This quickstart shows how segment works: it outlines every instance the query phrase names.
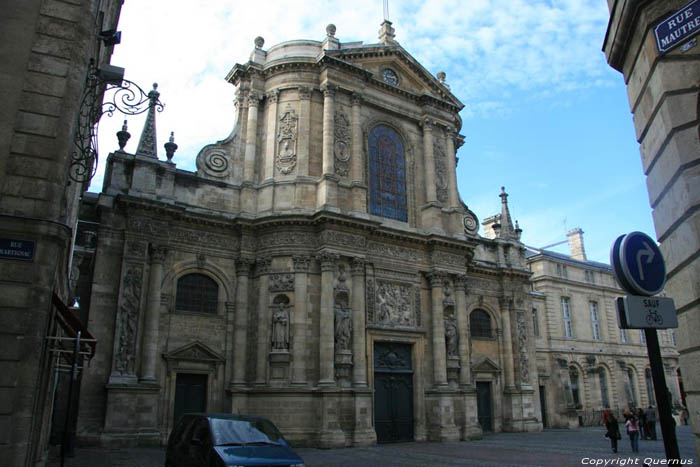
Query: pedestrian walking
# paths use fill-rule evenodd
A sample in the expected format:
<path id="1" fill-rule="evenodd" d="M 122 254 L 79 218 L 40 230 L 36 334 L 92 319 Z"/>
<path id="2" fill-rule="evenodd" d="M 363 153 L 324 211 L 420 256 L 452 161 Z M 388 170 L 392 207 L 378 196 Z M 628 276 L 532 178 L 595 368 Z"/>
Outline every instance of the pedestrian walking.
<path id="1" fill-rule="evenodd" d="M 606 428 L 605 437 L 609 438 L 611 443 L 612 452 L 617 454 L 617 445 L 618 441 L 621 437 L 619 429 L 618 421 L 609 409 L 603 411 L 602 423 Z"/>
<path id="2" fill-rule="evenodd" d="M 625 424 L 630 441 L 631 447 L 634 453 L 639 453 L 639 433 L 638 422 L 632 413 Z"/>
<path id="3" fill-rule="evenodd" d="M 651 440 L 657 440 L 656 430 L 655 426 L 657 419 L 656 410 L 650 405 L 646 411 L 646 417 L 648 429 L 648 434 Z"/>
<path id="4" fill-rule="evenodd" d="M 637 416 L 640 439 L 646 439 L 650 438 L 650 434 L 648 433 L 647 426 L 647 421 L 645 411 L 640 407 L 637 411 L 636 416 Z"/>

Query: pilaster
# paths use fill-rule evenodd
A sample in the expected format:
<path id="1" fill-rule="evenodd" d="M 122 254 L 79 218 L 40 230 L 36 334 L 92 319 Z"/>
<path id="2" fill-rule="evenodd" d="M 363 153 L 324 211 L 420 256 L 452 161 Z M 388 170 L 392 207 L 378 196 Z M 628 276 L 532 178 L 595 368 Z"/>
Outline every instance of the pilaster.
<path id="1" fill-rule="evenodd" d="M 162 245 L 151 245 L 150 249 L 151 259 L 151 268 L 149 280 L 148 298 L 144 323 L 144 333 L 142 347 L 141 362 L 142 362 L 140 382 L 156 384 L 156 368 L 158 349 L 158 337 L 159 319 L 161 300 L 161 287 L 163 272 L 163 265 L 167 251 Z"/>
<path id="2" fill-rule="evenodd" d="M 255 385 L 262 385 L 266 383 L 267 379 L 267 370 L 269 347 L 270 314 L 269 299 L 269 278 L 271 263 L 271 258 L 261 258 L 256 261 L 256 272 L 259 286 L 257 336 L 257 360 Z"/>

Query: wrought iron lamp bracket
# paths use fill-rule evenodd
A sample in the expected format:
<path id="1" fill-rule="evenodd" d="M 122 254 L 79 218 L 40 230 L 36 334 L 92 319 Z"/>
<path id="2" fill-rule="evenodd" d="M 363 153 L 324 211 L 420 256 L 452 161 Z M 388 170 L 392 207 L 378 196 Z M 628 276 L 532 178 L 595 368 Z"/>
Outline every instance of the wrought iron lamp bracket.
<path id="1" fill-rule="evenodd" d="M 110 79 L 102 74 L 100 70 L 91 59 L 86 77 L 85 86 L 77 119 L 74 137 L 74 144 L 75 148 L 71 156 L 69 175 L 72 180 L 79 183 L 89 182 L 96 173 L 98 161 L 98 130 L 101 117 L 105 114 L 111 117 L 117 111 L 125 115 L 137 115 L 145 112 L 151 108 L 161 112 L 165 105 L 160 102 L 155 83 L 154 89 L 147 93 L 134 82 L 122 78 Z"/>

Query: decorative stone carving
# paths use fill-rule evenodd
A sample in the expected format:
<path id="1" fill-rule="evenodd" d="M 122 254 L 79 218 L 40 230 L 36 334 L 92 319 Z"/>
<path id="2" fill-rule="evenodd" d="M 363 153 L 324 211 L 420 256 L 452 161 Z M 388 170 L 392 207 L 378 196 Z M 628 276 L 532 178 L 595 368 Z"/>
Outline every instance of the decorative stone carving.
<path id="1" fill-rule="evenodd" d="M 368 242 L 368 249 L 371 254 L 381 256 L 401 259 L 406 261 L 417 262 L 423 261 L 423 256 L 421 252 L 416 250 L 395 245 L 376 242 Z"/>
<path id="2" fill-rule="evenodd" d="M 197 254 L 197 260 L 196 258 L 197 265 L 199 269 L 204 269 L 206 265 L 206 256 L 205 254 L 201 252 Z"/>
<path id="3" fill-rule="evenodd" d="M 453 266 L 458 267 L 464 267 L 466 263 L 464 256 L 459 255 L 437 250 L 431 253 L 431 259 L 433 264 L 437 264 Z"/>
<path id="4" fill-rule="evenodd" d="M 271 258 L 267 258 L 264 257 L 256 259 L 256 273 L 260 275 L 261 274 L 269 274 L 271 266 Z"/>
<path id="5" fill-rule="evenodd" d="M 276 292 L 293 291 L 294 287 L 295 277 L 293 273 L 279 273 L 275 274 L 271 274 L 270 279 L 269 292 Z"/>
<path id="6" fill-rule="evenodd" d="M 469 235 L 477 235 L 479 227 L 478 221 L 475 215 L 469 210 L 463 217 L 463 224 L 465 233 Z"/>
<path id="7" fill-rule="evenodd" d="M 149 247 L 149 251 L 151 256 L 151 263 L 164 263 L 167 252 L 167 249 L 162 245 L 151 244 Z"/>
<path id="8" fill-rule="evenodd" d="M 376 324 L 410 326 L 416 326 L 416 321 L 414 313 L 413 292 L 413 286 L 406 284 L 401 284 L 377 280 L 375 285 L 374 294 L 375 297 L 374 322 Z"/>
<path id="9" fill-rule="evenodd" d="M 238 250 L 239 244 L 239 239 L 234 237 L 219 235 L 213 233 L 200 230 L 192 230 L 180 228 L 172 228 L 169 233 L 169 238 L 173 240 L 191 245 L 201 245 L 211 247 L 216 247 L 227 250 Z"/>
<path id="10" fill-rule="evenodd" d="M 292 258 L 293 262 L 293 268 L 295 272 L 308 272 L 310 264 L 311 258 L 308 256 L 295 256 Z"/>
<path id="11" fill-rule="evenodd" d="M 367 323 L 372 323 L 376 320 L 374 319 L 375 313 L 375 297 L 374 293 L 375 287 L 375 282 L 373 277 L 368 276 L 366 280 L 366 318 Z"/>
<path id="12" fill-rule="evenodd" d="M 220 176 L 226 175 L 229 171 L 229 161 L 226 153 L 222 149 L 212 150 L 203 152 L 201 159 L 205 170 L 209 175 Z"/>
<path id="13" fill-rule="evenodd" d="M 144 258 L 145 252 L 146 243 L 141 241 L 134 240 L 130 240 L 126 242 L 126 253 L 125 251 L 127 257 L 138 258 Z"/>
<path id="14" fill-rule="evenodd" d="M 433 151 L 435 167 L 435 172 L 436 194 L 439 201 L 445 203 L 448 199 L 448 170 L 446 164 L 446 157 L 445 152 L 438 138 L 435 138 L 433 144 Z"/>
<path id="15" fill-rule="evenodd" d="M 516 312 L 516 321 L 518 333 L 518 345 L 520 365 L 520 374 L 522 383 L 530 384 L 529 366 L 529 362 L 527 350 L 527 331 L 524 312 Z"/>
<path id="16" fill-rule="evenodd" d="M 444 290 L 443 295 L 444 293 L 443 304 L 445 306 L 449 306 L 454 305 L 454 300 L 452 296 L 452 291 L 450 287 L 448 282 L 444 282 Z"/>
<path id="17" fill-rule="evenodd" d="M 366 262 L 364 258 L 354 257 L 356 258 L 352 258 L 351 271 L 353 276 L 358 275 L 364 275 Z"/>
<path id="18" fill-rule="evenodd" d="M 266 94 L 266 97 L 269 103 L 275 103 L 277 102 L 279 97 L 280 91 L 276 89 L 276 90 L 270 92 Z"/>
<path id="19" fill-rule="evenodd" d="M 314 236 L 303 232 L 278 232 L 271 234 L 263 235 L 257 238 L 256 243 L 256 250 L 273 247 L 275 248 L 287 246 L 296 247 L 301 246 L 316 247 L 316 240 Z"/>
<path id="20" fill-rule="evenodd" d="M 250 258 L 238 258 L 235 263 L 236 272 L 237 276 L 248 276 L 250 273 L 250 267 L 254 264 L 254 260 Z"/>
<path id="21" fill-rule="evenodd" d="M 326 230 L 320 233 L 319 237 L 321 244 L 340 246 L 350 248 L 358 248 L 362 249 L 366 248 L 366 239 L 361 236 L 330 230 Z"/>
<path id="22" fill-rule="evenodd" d="M 289 316 L 288 307 L 283 304 L 272 305 L 273 309 L 272 322 L 272 330 L 271 337 L 272 351 L 289 351 Z"/>
<path id="23" fill-rule="evenodd" d="M 261 99 L 261 95 L 256 92 L 252 91 L 250 91 L 247 96 L 247 102 L 248 107 L 258 107 Z"/>
<path id="24" fill-rule="evenodd" d="M 330 252 L 325 252 L 325 251 L 316 256 L 321 266 L 321 271 L 335 271 L 337 262 L 339 258 L 338 254 Z"/>
<path id="25" fill-rule="evenodd" d="M 277 168 L 281 174 L 290 174 L 296 165 L 297 159 L 296 151 L 297 135 L 297 126 L 298 118 L 295 110 L 288 104 L 286 109 L 279 118 L 279 126 L 277 138 L 277 143 L 278 147 L 277 154 Z"/>
<path id="26" fill-rule="evenodd" d="M 299 99 L 305 100 L 309 100 L 311 97 L 313 89 L 306 87 L 301 87 L 299 88 L 298 89 L 298 93 Z"/>
<path id="27" fill-rule="evenodd" d="M 337 174 L 341 176 L 347 176 L 351 164 L 349 163 L 351 155 L 350 144 L 350 124 L 346 115 L 342 112 L 336 112 L 334 119 L 334 154 L 335 160 L 334 169 Z"/>
<path id="28" fill-rule="evenodd" d="M 142 288 L 142 271 L 140 266 L 131 265 L 127 267 L 124 277 L 121 295 L 122 299 L 117 318 L 118 326 L 117 349 L 115 359 L 115 371 L 120 374 L 124 375 L 129 374 L 134 374 L 135 370 L 134 365 L 135 361 L 136 339 L 140 301 Z"/>
<path id="29" fill-rule="evenodd" d="M 140 217 L 130 217 L 127 221 L 127 230 L 137 232 L 162 238 L 167 238 L 168 234 L 168 226 L 166 222 L 160 221 L 154 219 L 138 216 Z"/>

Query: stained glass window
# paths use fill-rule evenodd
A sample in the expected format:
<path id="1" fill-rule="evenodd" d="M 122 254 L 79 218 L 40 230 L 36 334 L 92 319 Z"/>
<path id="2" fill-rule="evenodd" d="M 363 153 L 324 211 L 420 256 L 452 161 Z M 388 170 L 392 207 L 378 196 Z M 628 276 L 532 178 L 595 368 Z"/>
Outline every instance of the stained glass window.
<path id="1" fill-rule="evenodd" d="M 176 310 L 183 311 L 207 313 L 217 313 L 218 291 L 218 286 L 216 282 L 208 276 L 201 274 L 188 274 L 180 278 L 177 283 L 176 302 Z"/>
<path id="2" fill-rule="evenodd" d="M 370 132 L 368 140 L 369 176 L 370 200 L 370 214 L 407 222 L 406 181 L 406 169 L 404 145 L 397 132 L 385 125 L 376 125 Z"/>

